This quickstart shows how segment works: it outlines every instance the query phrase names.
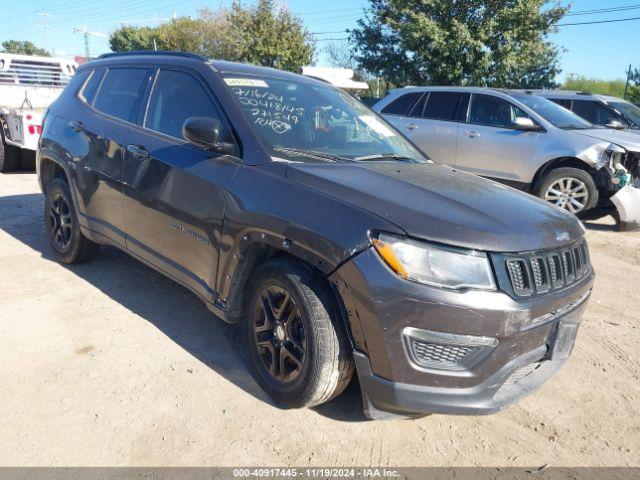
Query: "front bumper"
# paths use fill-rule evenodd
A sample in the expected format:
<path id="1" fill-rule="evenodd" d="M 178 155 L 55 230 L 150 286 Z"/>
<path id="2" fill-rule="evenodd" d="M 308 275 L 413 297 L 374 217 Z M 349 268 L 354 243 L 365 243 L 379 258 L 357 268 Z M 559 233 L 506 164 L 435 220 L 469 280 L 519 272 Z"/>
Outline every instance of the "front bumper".
<path id="1" fill-rule="evenodd" d="M 365 413 L 372 418 L 383 418 L 389 415 L 415 416 L 427 413 L 466 414 L 488 414 L 504 408 L 539 387 L 559 369 L 569 355 L 593 281 L 593 271 L 567 288 L 535 298 L 517 301 L 503 292 L 451 291 L 406 281 L 391 272 L 374 251 L 370 249 L 353 258 L 334 273 L 332 279 L 337 286 L 345 304 L 355 345 L 354 357 L 363 394 Z M 417 364 L 407 343 L 407 331 L 424 331 L 436 334 L 452 334 L 453 339 L 463 337 L 495 340 L 495 345 L 487 341 L 484 352 L 463 368 L 438 368 Z"/>
<path id="2" fill-rule="evenodd" d="M 619 217 L 619 225 L 621 230 L 624 230 L 640 228 L 640 188 L 635 188 L 630 185 L 626 185 L 610 198 L 611 201 L 617 209 Z"/>

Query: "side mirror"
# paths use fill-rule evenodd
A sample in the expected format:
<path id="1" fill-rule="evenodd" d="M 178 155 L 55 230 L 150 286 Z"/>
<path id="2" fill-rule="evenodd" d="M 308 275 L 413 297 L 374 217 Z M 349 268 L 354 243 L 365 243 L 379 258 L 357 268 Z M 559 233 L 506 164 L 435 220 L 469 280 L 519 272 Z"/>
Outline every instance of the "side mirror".
<path id="1" fill-rule="evenodd" d="M 612 129 L 621 130 L 625 129 L 626 127 L 623 123 L 618 120 L 612 119 L 611 119 L 604 125 L 608 128 Z"/>
<path id="2" fill-rule="evenodd" d="M 525 131 L 539 131 L 540 127 L 533 122 L 533 120 L 527 117 L 516 117 L 514 123 L 514 128 Z"/>
<path id="3" fill-rule="evenodd" d="M 212 150 L 221 154 L 229 154 L 235 152 L 235 144 L 228 142 L 220 141 L 221 122 L 217 119 L 209 117 L 188 117 L 183 124 L 183 136 L 189 142 L 199 147 Z"/>

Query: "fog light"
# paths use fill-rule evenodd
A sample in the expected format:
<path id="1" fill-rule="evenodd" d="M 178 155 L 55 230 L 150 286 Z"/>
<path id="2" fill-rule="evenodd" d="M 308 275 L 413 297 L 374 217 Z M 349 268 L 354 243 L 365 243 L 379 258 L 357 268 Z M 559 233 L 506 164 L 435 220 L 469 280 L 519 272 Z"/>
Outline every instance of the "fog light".
<path id="1" fill-rule="evenodd" d="M 403 331 L 404 344 L 410 360 L 415 366 L 422 369 L 446 370 L 461 373 L 468 371 L 486 357 L 497 344 L 498 340 L 494 338 L 446 333 L 424 330 L 411 327 L 406 327 Z"/>

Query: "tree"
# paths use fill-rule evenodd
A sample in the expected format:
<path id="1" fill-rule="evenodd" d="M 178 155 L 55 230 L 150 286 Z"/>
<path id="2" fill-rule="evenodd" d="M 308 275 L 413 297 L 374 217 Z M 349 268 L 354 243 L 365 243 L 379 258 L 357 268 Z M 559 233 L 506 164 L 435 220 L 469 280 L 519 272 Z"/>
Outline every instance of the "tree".
<path id="1" fill-rule="evenodd" d="M 196 19 L 181 17 L 155 27 L 136 27 L 124 26 L 111 34 L 110 44 L 113 51 L 147 50 L 154 48 L 154 42 L 158 50 L 190 51 L 214 58 L 258 64 L 293 71 L 312 62 L 314 51 L 309 34 L 302 24 L 301 19 L 284 9 L 277 9 L 273 0 L 259 0 L 255 6 L 245 7 L 235 0 L 229 8 L 221 8 L 216 11 L 205 9 L 200 10 Z"/>
<path id="2" fill-rule="evenodd" d="M 8 53 L 29 55 L 42 56 L 51 56 L 50 52 L 44 49 L 37 47 L 30 41 L 9 40 L 2 42 L 2 47 L 4 52 Z"/>
<path id="3" fill-rule="evenodd" d="M 153 40 L 158 41 L 156 29 L 149 27 L 138 27 L 124 26 L 111 34 L 109 40 L 111 50 L 117 52 L 141 50 L 154 50 L 154 45 Z"/>
<path id="4" fill-rule="evenodd" d="M 248 47 L 248 41 L 246 33 L 247 25 L 241 25 L 238 17 L 233 24 L 230 18 L 231 13 L 228 9 L 221 8 L 216 11 L 212 11 L 206 8 L 199 10 L 199 17 L 203 23 L 202 54 L 208 57 L 233 61 L 240 61 Z M 231 8 L 237 8 L 234 3 Z"/>
<path id="5" fill-rule="evenodd" d="M 569 90 L 584 91 L 596 94 L 610 95 L 622 98 L 624 94 L 625 80 L 621 79 L 611 80 L 603 80 L 581 76 L 575 76 L 573 77 L 567 78 L 560 88 L 564 90 Z"/>
<path id="6" fill-rule="evenodd" d="M 640 105 L 640 68 L 635 68 L 632 72 L 629 78 L 629 84 L 626 93 L 626 99 L 631 102 L 637 105 Z"/>
<path id="7" fill-rule="evenodd" d="M 334 67 L 351 69 L 355 71 L 359 68 L 358 62 L 354 55 L 354 53 L 349 44 L 343 41 L 331 41 L 325 46 L 324 50 L 328 58 L 330 64 Z"/>
<path id="8" fill-rule="evenodd" d="M 285 70 L 295 71 L 302 66 L 312 63 L 314 54 L 314 46 L 309 41 L 309 33 L 304 27 L 301 19 L 285 9 L 276 9 L 275 5 L 273 0 L 259 0 L 255 6 L 245 9 L 235 0 L 232 6 L 229 18 L 231 24 L 245 33 L 246 46 L 240 60 L 245 62 L 274 67 Z"/>
<path id="9" fill-rule="evenodd" d="M 527 88 L 554 87 L 554 77 L 559 73 L 558 50 L 546 37 L 555 31 L 558 22 L 568 10 L 556 0 L 425 0 L 370 0 L 371 4 L 365 13 L 365 18 L 358 21 L 359 27 L 350 32 L 350 40 L 355 49 L 355 56 L 362 67 L 368 71 L 381 74 L 396 84 L 482 85 L 500 87 Z"/>

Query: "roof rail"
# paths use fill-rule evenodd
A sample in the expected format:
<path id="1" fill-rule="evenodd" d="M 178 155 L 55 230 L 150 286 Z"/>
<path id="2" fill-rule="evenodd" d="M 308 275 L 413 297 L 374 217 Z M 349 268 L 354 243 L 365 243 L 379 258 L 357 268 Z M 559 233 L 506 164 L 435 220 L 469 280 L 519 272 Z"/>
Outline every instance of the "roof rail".
<path id="1" fill-rule="evenodd" d="M 198 54 L 189 52 L 169 51 L 138 50 L 140 51 L 116 52 L 106 53 L 99 56 L 98 59 L 112 58 L 117 57 L 140 55 L 166 55 L 177 56 L 195 59 L 203 61 L 209 61 L 206 57 Z"/>

